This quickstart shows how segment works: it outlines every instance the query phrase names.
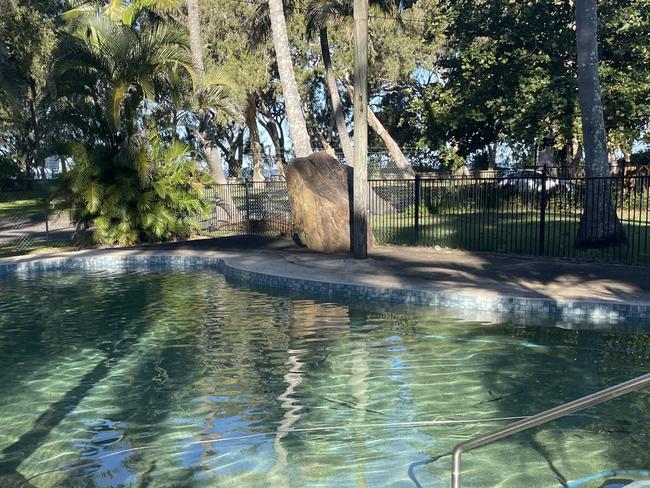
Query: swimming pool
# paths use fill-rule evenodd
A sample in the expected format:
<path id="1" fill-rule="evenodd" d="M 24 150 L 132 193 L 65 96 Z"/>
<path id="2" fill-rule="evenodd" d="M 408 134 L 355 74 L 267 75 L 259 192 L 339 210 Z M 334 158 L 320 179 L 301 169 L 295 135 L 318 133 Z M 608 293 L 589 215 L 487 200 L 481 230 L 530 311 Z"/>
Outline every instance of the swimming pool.
<path id="1" fill-rule="evenodd" d="M 450 457 L 440 457 L 461 441 L 505 424 L 507 418 L 529 415 L 650 371 L 650 340 L 642 327 L 621 327 L 615 330 L 567 329 L 505 321 L 470 321 L 445 310 L 326 301 L 247 288 L 228 282 L 215 271 L 171 272 L 119 272 L 58 271 L 20 276 L 0 276 L 0 486 L 69 487 L 236 487 L 448 487 Z M 463 487 L 553 487 L 612 468 L 638 470 L 650 468 L 650 393 L 639 392 L 465 455 Z M 602 478 L 582 486 L 601 487 Z"/>

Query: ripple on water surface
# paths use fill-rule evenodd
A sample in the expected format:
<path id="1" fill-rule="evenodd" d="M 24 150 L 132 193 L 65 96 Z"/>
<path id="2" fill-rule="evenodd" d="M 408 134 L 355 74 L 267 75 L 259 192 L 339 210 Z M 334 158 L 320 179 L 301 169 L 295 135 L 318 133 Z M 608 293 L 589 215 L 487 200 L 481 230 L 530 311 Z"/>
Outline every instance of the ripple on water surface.
<path id="1" fill-rule="evenodd" d="M 650 344 L 644 330 L 568 330 L 555 327 L 459 320 L 453 313 L 428 309 L 325 302 L 250 290 L 226 283 L 222 276 L 210 272 L 105 274 L 74 272 L 24 278 L 0 277 L 0 487 L 175 487 L 179 486 L 374 487 L 449 486 L 449 457 L 431 460 L 450 451 L 456 443 L 504 424 L 478 419 L 514 417 L 534 413 L 648 371 Z M 559 487 L 564 482 L 612 468 L 638 470 L 650 467 L 649 439 L 650 394 L 637 393 L 471 453 L 464 458 L 464 487 Z M 467 423 L 446 423 L 451 419 L 466 419 Z M 583 486 L 600 487 L 603 479 Z"/>

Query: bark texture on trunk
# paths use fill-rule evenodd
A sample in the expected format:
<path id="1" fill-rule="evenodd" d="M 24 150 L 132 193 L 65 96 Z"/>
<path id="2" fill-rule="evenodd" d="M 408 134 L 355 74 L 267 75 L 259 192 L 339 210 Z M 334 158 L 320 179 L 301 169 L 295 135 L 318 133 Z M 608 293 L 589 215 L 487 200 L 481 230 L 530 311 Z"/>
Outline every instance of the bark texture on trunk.
<path id="1" fill-rule="evenodd" d="M 201 29 L 199 7 L 199 0 L 187 0 L 187 6 L 188 14 L 187 23 L 189 32 L 190 46 L 194 67 L 200 76 L 204 73 L 204 66 L 202 52 Z"/>
<path id="2" fill-rule="evenodd" d="M 294 150 L 296 157 L 305 157 L 311 154 L 312 150 L 296 82 L 289 44 L 282 0 L 269 0 L 269 15 L 274 46 L 289 128 Z"/>
<path id="3" fill-rule="evenodd" d="M 30 77 L 28 81 L 28 95 L 27 100 L 30 116 L 30 126 L 28 134 L 28 142 L 29 150 L 31 153 L 31 159 L 36 171 L 44 165 L 44 161 L 40 160 L 40 152 L 39 148 L 40 138 L 38 120 L 36 110 L 36 84 L 33 78 Z M 26 171 L 28 179 L 31 171 L 29 163 L 26 164 L 27 171 Z M 43 171 L 43 179 L 45 179 Z"/>
<path id="4" fill-rule="evenodd" d="M 227 183 L 227 182 L 223 168 L 221 157 L 217 148 L 211 147 L 207 147 L 205 150 L 205 156 L 209 167 L 209 171 L 212 177 L 216 183 L 222 185 Z"/>
<path id="5" fill-rule="evenodd" d="M 415 173 L 412 167 L 401 150 L 399 146 L 376 116 L 369 105 L 367 110 L 368 118 L 368 123 L 371 129 L 380 137 L 397 168 L 401 173 L 401 178 L 410 178 L 414 177 Z M 354 99 L 354 91 L 353 87 L 346 83 L 345 86 L 348 93 L 351 98 Z"/>
<path id="6" fill-rule="evenodd" d="M 353 149 L 347 129 L 343 108 L 335 76 L 333 71 L 330 52 L 327 28 L 323 27 L 319 31 L 321 51 L 325 70 L 325 77 L 334 117 L 334 119 L 345 161 L 349 165 L 353 165 Z"/>
<path id="7" fill-rule="evenodd" d="M 280 177 L 284 179 L 286 177 L 283 144 L 282 139 L 275 121 L 271 120 L 267 123 L 262 120 L 262 125 L 268 134 L 274 146 L 276 167 Z"/>
<path id="8" fill-rule="evenodd" d="M 242 220 L 242 216 L 235 204 L 229 187 L 225 186 L 227 182 L 219 150 L 210 142 L 205 125 L 208 121 L 205 113 L 199 113 L 201 123 L 197 135 L 198 142 L 204 153 L 212 179 L 219 185 L 216 192 L 217 201 L 213 202 L 212 212 L 217 214 L 217 218 L 221 219 L 220 213 L 226 213 L 224 220 L 234 223 Z M 190 36 L 190 47 L 195 70 L 201 75 L 204 73 L 204 68 L 202 48 L 202 41 L 199 6 L 199 0 L 187 0 L 188 13 L 187 24 Z"/>
<path id="9" fill-rule="evenodd" d="M 575 4 L 579 97 L 584 145 L 586 176 L 590 178 L 605 178 L 610 176 L 608 157 L 607 138 L 605 129 L 598 66 L 597 9 L 597 0 L 576 0 Z M 612 194 L 613 185 L 612 180 L 604 179 L 587 180 L 583 213 L 577 235 L 577 244 L 584 247 L 599 246 L 625 241 L 623 229 L 617 216 Z"/>
<path id="10" fill-rule="evenodd" d="M 253 181 L 264 181 L 265 179 L 263 174 L 264 160 L 262 153 L 262 148 L 260 142 L 259 130 L 257 124 L 257 111 L 256 104 L 257 98 L 254 93 L 250 93 L 247 100 L 246 121 L 249 131 L 249 141 L 253 164 Z"/>
<path id="11" fill-rule="evenodd" d="M 489 157 L 488 168 L 486 169 L 491 170 L 495 170 L 496 168 L 497 152 L 497 145 L 498 144 L 494 143 L 492 144 L 488 144 L 487 149 Z"/>
<path id="12" fill-rule="evenodd" d="M 211 211 L 212 213 L 212 218 L 218 221 L 224 221 L 232 224 L 244 221 L 244 215 L 237 207 L 232 196 L 232 186 L 227 184 L 222 162 L 221 156 L 218 149 L 214 147 L 207 147 L 205 150 L 205 156 L 208 163 L 211 176 L 218 185 L 214 194 Z"/>
<path id="13" fill-rule="evenodd" d="M 402 178 L 410 178 L 414 177 L 415 173 L 412 167 L 401 150 L 399 146 L 376 116 L 370 106 L 368 109 L 368 123 L 373 130 L 382 140 L 399 171 L 402 171 Z"/>
<path id="14" fill-rule="evenodd" d="M 580 164 L 582 157 L 583 147 L 577 137 L 573 137 L 572 141 L 565 145 L 565 160 L 564 164 L 568 177 L 576 177 L 580 176 Z"/>

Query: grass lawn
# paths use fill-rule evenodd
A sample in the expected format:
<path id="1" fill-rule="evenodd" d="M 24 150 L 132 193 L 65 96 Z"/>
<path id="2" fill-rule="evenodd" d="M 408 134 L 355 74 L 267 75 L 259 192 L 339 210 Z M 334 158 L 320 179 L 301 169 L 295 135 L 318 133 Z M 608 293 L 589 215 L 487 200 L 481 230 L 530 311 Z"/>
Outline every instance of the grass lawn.
<path id="1" fill-rule="evenodd" d="M 433 246 L 438 245 L 445 248 L 475 251 L 500 252 L 528 255 L 539 255 L 540 237 L 540 224 L 538 212 L 484 212 L 465 212 L 454 215 L 426 215 L 421 218 L 419 236 L 415 234 L 414 217 L 404 214 L 377 216 L 372 219 L 373 230 L 377 244 L 420 245 Z M 650 265 L 650 247 L 648 243 L 650 236 L 650 226 L 644 223 L 624 224 L 627 240 L 625 244 L 594 249 L 579 249 L 574 245 L 579 223 L 580 215 L 567 212 L 558 213 L 548 212 L 545 228 L 544 256 L 575 258 L 592 260 Z"/>
<path id="2" fill-rule="evenodd" d="M 26 191 L 6 192 L 0 195 L 4 199 L 0 201 L 0 257 L 70 250 L 74 249 L 78 246 L 69 236 L 72 232 L 72 228 L 68 229 L 69 224 L 56 218 L 55 212 L 50 214 L 49 227 L 46 227 L 45 218 L 47 210 L 46 205 L 47 200 L 45 191 L 38 190 Z"/>
<path id="3" fill-rule="evenodd" d="M 50 242 L 44 241 L 38 241 L 36 242 L 31 242 L 26 245 L 0 245 L 0 258 L 23 255 L 33 255 L 49 253 L 73 251 L 80 248 L 72 245 L 66 246 L 57 246 Z"/>
<path id="4" fill-rule="evenodd" d="M 40 217 L 42 217 L 45 212 L 45 205 L 42 199 L 38 198 L 28 198 L 9 201 L 0 201 L 0 221 L 7 220 L 14 220 L 19 218 L 23 218 L 27 220 L 31 220 Z"/>

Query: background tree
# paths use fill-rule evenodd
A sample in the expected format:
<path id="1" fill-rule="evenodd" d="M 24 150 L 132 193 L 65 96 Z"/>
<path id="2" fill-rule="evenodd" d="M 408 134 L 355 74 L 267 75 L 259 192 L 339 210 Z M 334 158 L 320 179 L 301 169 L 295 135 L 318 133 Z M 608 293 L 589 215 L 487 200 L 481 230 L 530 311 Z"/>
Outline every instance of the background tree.
<path id="1" fill-rule="evenodd" d="M 30 2 L 19 2 L 12 0 L 6 0 L 0 4 L 0 126 L 2 151 L 7 155 L 4 160 L 8 174 L 14 174 L 19 171 L 27 178 L 34 177 L 37 171 L 44 177 L 44 160 L 47 155 L 47 145 L 51 139 L 53 128 L 44 123 L 44 105 L 53 53 L 55 48 L 57 25 L 56 16 L 61 10 L 59 3 L 54 1 Z"/>
<path id="2" fill-rule="evenodd" d="M 585 156 L 586 176 L 592 178 L 601 178 L 610 176 L 607 141 L 607 135 L 605 130 L 598 64 L 598 21 L 596 0 L 575 0 L 576 36 L 580 104 Z M 618 218 L 612 198 L 610 180 L 596 180 L 587 181 L 584 209 L 577 236 L 577 243 L 584 246 L 617 243 L 624 239 L 623 228 Z"/>
<path id="3" fill-rule="evenodd" d="M 296 157 L 305 157 L 312 153 L 312 149 L 301 104 L 300 97 L 296 83 L 288 37 L 282 0 L 268 0 L 268 14 L 277 63 L 289 128 Z"/>

